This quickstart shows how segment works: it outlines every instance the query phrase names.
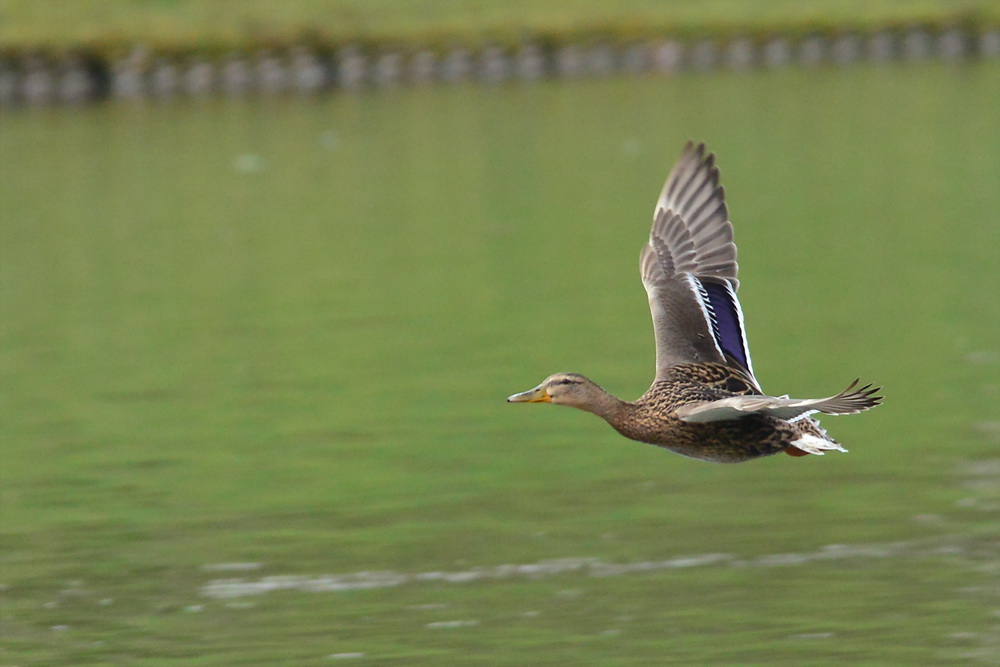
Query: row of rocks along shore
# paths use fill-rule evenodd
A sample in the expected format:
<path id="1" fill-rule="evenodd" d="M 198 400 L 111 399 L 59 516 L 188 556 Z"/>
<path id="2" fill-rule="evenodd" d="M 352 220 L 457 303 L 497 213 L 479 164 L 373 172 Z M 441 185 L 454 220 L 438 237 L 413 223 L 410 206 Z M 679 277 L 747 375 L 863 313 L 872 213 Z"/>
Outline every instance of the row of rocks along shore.
<path id="1" fill-rule="evenodd" d="M 957 28 L 935 29 L 917 27 L 904 30 L 880 30 L 869 33 L 845 32 L 834 35 L 814 34 L 798 37 L 789 36 L 682 39 L 669 38 L 633 43 L 603 41 L 547 47 L 529 42 L 512 49 L 492 45 L 476 50 L 460 46 L 448 50 L 371 48 L 349 45 L 325 51 L 304 46 L 227 54 L 215 58 L 198 55 L 167 57 L 139 47 L 121 58 L 110 62 L 84 52 L 50 56 L 33 53 L 0 57 L 0 107 L 83 104 L 108 99 L 164 99 L 218 95 L 242 98 L 255 95 L 310 95 L 335 90 L 353 91 L 372 88 L 472 81 L 489 83 L 609 76 L 615 74 L 661 74 L 761 68 L 836 66 L 869 63 L 939 61 L 957 63 L 975 59 L 1000 59 L 1000 28 L 978 30 Z"/>

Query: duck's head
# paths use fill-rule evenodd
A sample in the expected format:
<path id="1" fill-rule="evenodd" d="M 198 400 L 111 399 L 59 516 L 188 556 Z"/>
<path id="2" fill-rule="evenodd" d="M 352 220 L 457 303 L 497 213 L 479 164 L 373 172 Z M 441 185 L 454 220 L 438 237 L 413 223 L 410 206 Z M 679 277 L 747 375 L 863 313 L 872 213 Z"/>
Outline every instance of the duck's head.
<path id="1" fill-rule="evenodd" d="M 592 412 L 594 406 L 601 403 L 603 398 L 607 396 L 606 392 L 593 382 L 584 376 L 574 373 L 557 373 L 548 377 L 536 387 L 530 390 L 512 395 L 507 398 L 508 402 L 540 402 L 571 406 Z"/>

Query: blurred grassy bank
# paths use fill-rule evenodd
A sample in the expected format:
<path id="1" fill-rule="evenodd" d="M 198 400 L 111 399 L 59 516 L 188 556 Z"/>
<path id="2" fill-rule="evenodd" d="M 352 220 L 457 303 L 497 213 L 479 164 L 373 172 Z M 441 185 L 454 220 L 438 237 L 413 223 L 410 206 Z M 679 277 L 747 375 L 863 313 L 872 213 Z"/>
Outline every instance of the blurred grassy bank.
<path id="1" fill-rule="evenodd" d="M 279 46 L 294 43 L 336 44 L 351 41 L 374 44 L 440 46 L 455 44 L 516 43 L 527 38 L 555 43 L 603 36 L 621 39 L 641 39 L 657 35 L 807 33 L 812 31 L 867 30 L 878 27 L 1000 25 L 1000 3 L 990 0 L 947 1 L 941 0 L 839 0 L 744 2 L 737 0 L 613 0 L 468 0 L 283 0 L 75 0 L 71 2 L 39 2 L 35 0 L 0 0 L 0 49 L 12 51 L 36 50 L 51 51 L 88 48 L 112 55 L 140 43 L 158 51 L 215 51 Z"/>

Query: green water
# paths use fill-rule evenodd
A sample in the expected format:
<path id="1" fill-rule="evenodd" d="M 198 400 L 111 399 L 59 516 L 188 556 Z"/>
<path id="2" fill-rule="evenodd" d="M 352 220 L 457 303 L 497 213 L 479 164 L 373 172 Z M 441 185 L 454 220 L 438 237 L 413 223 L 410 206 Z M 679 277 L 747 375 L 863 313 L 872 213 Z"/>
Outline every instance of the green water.
<path id="1" fill-rule="evenodd" d="M 0 435 L 0 661 L 4 664 L 327 664 L 336 657 L 369 664 L 902 664 L 995 663 L 1000 657 L 1000 448 L 1000 216 L 1000 127 L 995 116 L 1000 65 L 807 70 L 384 92 L 311 100 L 7 111 L 0 120 Z M 505 404 L 504 398 L 559 370 L 583 372 L 626 399 L 644 392 L 652 373 L 652 338 L 637 264 L 661 182 L 686 139 L 700 138 L 718 153 L 740 250 L 742 298 L 757 375 L 769 392 L 829 396 L 858 375 L 885 386 L 886 405 L 864 415 L 823 420 L 851 454 L 800 459 L 781 456 L 736 466 L 705 464 L 622 439 L 591 415 L 547 406 Z M 313 592 L 320 577 L 393 570 L 397 584 Z M 211 593 L 223 578 L 258 583 L 299 576 L 270 593 L 219 597 Z M 570 558 L 542 573 L 495 569 Z"/>

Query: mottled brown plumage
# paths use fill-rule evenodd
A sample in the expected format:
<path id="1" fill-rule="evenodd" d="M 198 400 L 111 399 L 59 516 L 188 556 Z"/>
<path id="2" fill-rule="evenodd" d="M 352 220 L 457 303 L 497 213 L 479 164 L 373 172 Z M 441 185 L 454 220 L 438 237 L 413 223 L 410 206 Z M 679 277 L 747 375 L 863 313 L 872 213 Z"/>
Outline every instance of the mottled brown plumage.
<path id="1" fill-rule="evenodd" d="M 706 155 L 704 146 L 688 143 L 666 182 L 656 206 L 649 242 L 642 249 L 639 266 L 650 304 L 656 342 L 656 376 L 648 391 L 633 403 L 619 400 L 585 377 L 571 372 L 552 375 L 536 388 L 507 398 L 511 402 L 547 402 L 574 407 L 599 415 L 626 438 L 657 445 L 691 458 L 724 463 L 740 462 L 784 451 L 795 456 L 845 450 L 808 415 L 818 412 L 829 414 L 854 414 L 878 405 L 881 399 L 870 385 L 857 389 L 857 380 L 839 394 L 825 399 L 794 399 L 764 395 L 754 376 L 738 298 L 736 247 L 713 154 Z"/>

